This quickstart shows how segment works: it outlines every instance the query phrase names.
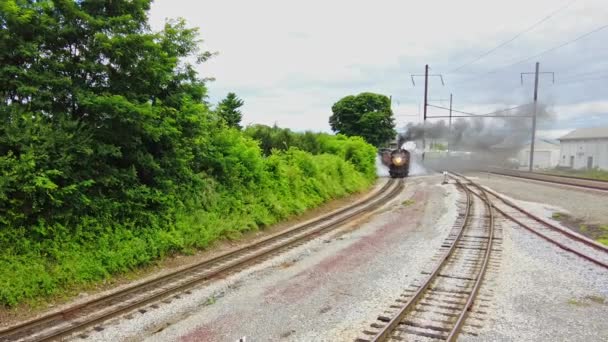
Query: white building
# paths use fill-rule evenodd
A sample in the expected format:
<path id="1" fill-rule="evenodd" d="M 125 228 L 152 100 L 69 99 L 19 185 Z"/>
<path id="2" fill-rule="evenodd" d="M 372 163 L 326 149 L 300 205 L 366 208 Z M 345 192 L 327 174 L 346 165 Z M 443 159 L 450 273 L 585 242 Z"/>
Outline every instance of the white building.
<path id="1" fill-rule="evenodd" d="M 560 155 L 561 155 L 559 165 L 563 167 L 568 167 L 576 169 L 585 169 L 598 168 L 608 170 L 608 126 L 604 127 L 598 127 L 577 129 L 560 138 L 560 146 L 561 144 Z"/>
<path id="2" fill-rule="evenodd" d="M 558 165 L 560 156 L 560 146 L 558 143 L 549 141 L 549 140 L 539 139 L 535 140 L 534 153 L 534 169 L 547 169 L 556 167 Z M 523 167 L 529 167 L 530 153 L 530 145 L 528 145 L 518 152 L 519 165 Z"/>

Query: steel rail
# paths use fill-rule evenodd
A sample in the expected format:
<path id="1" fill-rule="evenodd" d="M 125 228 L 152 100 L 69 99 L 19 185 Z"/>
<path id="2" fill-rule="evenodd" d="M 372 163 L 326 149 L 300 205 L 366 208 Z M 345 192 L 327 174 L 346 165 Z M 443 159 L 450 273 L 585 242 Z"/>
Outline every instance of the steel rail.
<path id="1" fill-rule="evenodd" d="M 471 197 L 472 197 L 471 192 L 467 190 L 463 187 L 467 196 L 465 215 L 457 236 L 454 240 L 448 251 L 442 256 L 441 260 L 425 280 L 423 284 L 404 305 L 399 311 L 380 331 L 374 338 L 372 341 L 377 342 L 386 341 L 405 316 L 410 312 L 420 300 L 432 282 L 437 276 L 455 250 L 457 245 L 460 240 L 469 221 L 472 204 Z"/>
<path id="2" fill-rule="evenodd" d="M 527 179 L 542 182 L 563 185 L 606 192 L 608 191 L 608 181 L 602 180 L 597 180 L 579 177 L 555 175 L 544 173 L 522 173 L 522 171 L 500 170 L 490 169 L 485 172 L 499 175 L 517 178 Z M 587 182 L 588 184 L 575 183 L 574 180 L 582 182 Z M 546 178 L 551 177 L 555 179 Z"/>
<path id="3" fill-rule="evenodd" d="M 608 253 L 608 247 L 593 240 L 585 236 L 576 233 L 568 229 L 565 229 L 549 222 L 527 211 L 520 206 L 504 198 L 492 190 L 483 188 L 477 183 L 473 182 L 465 176 L 454 172 L 452 173 L 466 180 L 475 187 L 488 193 L 495 197 L 508 206 L 513 208 L 532 219 L 555 231 L 563 234 L 573 239 L 598 250 Z"/>
<path id="4" fill-rule="evenodd" d="M 470 295 L 453 328 L 448 336 L 447 341 L 451 342 L 455 341 L 461 330 L 477 295 L 481 287 L 482 282 L 485 275 L 490 258 L 490 255 L 493 247 L 494 231 L 495 230 L 494 223 L 493 204 L 483 192 L 485 199 L 480 197 L 487 207 L 489 214 L 489 234 L 488 241 L 481 268 L 476 278 L 475 283 Z"/>
<path id="5" fill-rule="evenodd" d="M 390 180 L 380 190 L 367 198 L 347 207 L 328 214 L 314 220 L 299 225 L 294 228 L 263 239 L 250 244 L 242 248 L 227 252 L 213 258 L 164 275 L 120 290 L 57 312 L 51 313 L 17 325 L 0 330 L 0 341 L 10 341 L 28 336 L 39 331 L 41 326 L 46 330 L 50 330 L 46 325 L 56 326 L 66 322 L 65 317 L 74 317 L 81 310 L 98 305 L 106 305 L 106 307 L 113 305 L 117 298 L 140 292 L 148 287 L 155 289 L 156 284 L 161 284 L 174 279 L 179 280 L 180 275 L 185 275 L 196 269 L 210 267 L 219 262 L 243 255 L 272 243 L 303 232 L 300 236 L 283 242 L 276 247 L 247 255 L 240 260 L 220 267 L 209 273 L 186 282 L 177 286 L 164 289 L 160 292 L 124 305 L 92 318 L 74 322 L 67 327 L 58 329 L 36 339 L 36 341 L 47 341 L 61 338 L 134 309 L 159 300 L 213 278 L 222 273 L 239 267 L 293 245 L 314 237 L 340 225 L 391 200 L 401 191 L 404 185 L 402 181 Z M 310 228 L 336 217 L 340 218 L 305 232 Z"/>
<path id="6" fill-rule="evenodd" d="M 607 252 L 608 248 L 596 242 L 585 237 L 580 236 L 569 231 L 551 224 L 526 211 L 522 208 L 504 199 L 499 195 L 488 189 L 484 189 L 478 184 L 471 181 L 466 177 L 453 172 L 452 173 L 467 180 L 469 183 L 482 191 L 489 193 L 500 200 L 529 217 L 551 229 L 559 232 L 572 239 L 602 251 Z M 503 210 L 495 206 L 493 207 L 503 215 L 520 226 L 549 242 L 561 248 L 597 265 L 608 269 L 608 264 L 604 262 L 568 246 L 540 232 Z"/>

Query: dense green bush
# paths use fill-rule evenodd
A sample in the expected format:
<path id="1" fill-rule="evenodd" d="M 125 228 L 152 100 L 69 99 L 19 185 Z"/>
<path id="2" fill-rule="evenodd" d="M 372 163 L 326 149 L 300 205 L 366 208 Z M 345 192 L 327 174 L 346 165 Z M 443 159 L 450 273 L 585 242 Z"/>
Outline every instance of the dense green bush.
<path id="1" fill-rule="evenodd" d="M 343 158 L 374 160 L 373 148 L 358 139 L 326 136 L 319 142 L 339 155 L 325 153 L 316 155 L 293 148 L 283 151 L 276 150 L 268 157 L 263 156 L 257 142 L 232 129 L 220 129 L 210 135 L 207 147 L 215 152 L 207 161 L 214 176 L 201 177 L 190 194 L 182 196 L 171 194 L 180 200 L 169 212 L 150 212 L 149 224 L 144 226 L 104 212 L 104 216 L 72 217 L 71 223 L 39 224 L 4 230 L 13 234 L 3 234 L 3 250 L 0 255 L 0 303 L 11 306 L 25 299 L 52 294 L 66 287 L 106 278 L 113 274 L 130 270 L 175 252 L 187 252 L 195 248 L 205 248 L 218 239 L 238 237 L 242 232 L 263 227 L 337 197 L 366 188 L 374 179 L 373 173 L 367 175 L 356 168 L 365 164 L 353 164 Z M 349 150 L 349 146 L 357 146 L 369 151 L 367 155 Z M 172 219 L 163 219 L 162 215 L 169 215 Z"/>
<path id="2" fill-rule="evenodd" d="M 304 133 L 293 132 L 289 129 L 275 126 L 271 127 L 257 124 L 248 126 L 243 132 L 248 135 L 259 141 L 264 154 L 268 156 L 275 150 L 283 151 L 293 147 L 315 154 L 320 154 L 325 153 L 337 155 L 355 165 L 359 171 L 368 176 L 372 177 L 375 173 L 375 148 L 365 142 L 363 138 L 357 137 L 352 137 L 348 138 L 342 135 L 331 135 L 324 133 L 315 133 L 308 131 Z"/>
<path id="3" fill-rule="evenodd" d="M 229 127 L 208 108 L 205 85 L 188 61 L 204 62 L 211 54 L 198 51 L 198 30 L 186 28 L 184 21 L 168 22 L 162 32 L 151 32 L 146 19 L 151 1 L 94 1 L 8 0 L 0 2 L 0 185 L 0 305 L 12 306 L 26 300 L 52 294 L 72 286 L 99 280 L 149 263 L 173 252 L 190 252 L 196 248 L 204 248 L 217 239 L 238 237 L 243 231 L 257 229 L 336 197 L 365 188 L 374 180 L 374 149 L 360 139 L 311 134 L 290 134 L 301 139 L 301 145 L 290 144 L 272 151 L 256 138 Z"/>

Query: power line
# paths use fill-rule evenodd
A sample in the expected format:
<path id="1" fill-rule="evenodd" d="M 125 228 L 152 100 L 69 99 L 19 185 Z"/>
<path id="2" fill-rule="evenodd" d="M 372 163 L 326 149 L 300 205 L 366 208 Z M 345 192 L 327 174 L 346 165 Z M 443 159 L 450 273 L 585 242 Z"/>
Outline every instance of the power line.
<path id="1" fill-rule="evenodd" d="M 509 108 L 488 113 L 484 114 L 474 113 L 462 111 L 454 109 L 452 109 L 453 112 L 479 117 L 482 117 L 494 115 L 505 112 L 514 110 L 523 107 L 530 105 L 528 104 L 522 104 L 524 105 L 520 105 L 513 107 Z M 449 108 L 429 104 L 430 105 L 427 106 L 445 110 L 450 110 Z M 517 115 L 517 117 L 527 117 L 524 115 Z"/>
<path id="2" fill-rule="evenodd" d="M 477 79 L 481 76 L 497 73 L 498 71 L 520 64 L 530 60 L 544 55 L 548 53 L 556 50 L 566 46 L 582 39 L 590 35 L 598 32 L 607 28 L 608 28 L 608 24 L 606 24 L 593 30 L 586 33 L 575 38 L 553 47 L 545 50 L 535 55 L 527 57 L 523 59 L 507 65 L 497 68 L 485 73 L 478 76 L 479 77 L 474 77 L 464 81 L 455 83 L 456 84 L 468 83 L 469 82 Z"/>
<path id="3" fill-rule="evenodd" d="M 608 28 L 608 25 L 604 25 L 596 29 L 586 33 L 572 40 L 566 42 L 559 45 L 546 50 L 540 53 L 526 58 L 507 66 L 508 67 L 523 63 L 532 59 L 534 59 L 541 56 L 558 49 L 580 40 L 592 34 Z"/>
<path id="4" fill-rule="evenodd" d="M 570 75 L 566 75 L 566 79 L 559 80 L 561 81 L 573 79 L 577 78 L 581 76 L 587 76 L 592 75 L 603 72 L 607 72 L 608 70 L 601 70 L 597 71 L 593 71 L 575 74 Z"/>
<path id="5" fill-rule="evenodd" d="M 562 6 L 545 17 L 539 21 L 530 26 L 523 31 L 520 32 L 510 39 L 501 43 L 495 47 L 483 53 L 474 59 L 462 65 L 447 72 L 449 74 L 459 70 L 478 61 L 499 49 L 508 44 L 512 42 L 523 35 L 529 32 L 544 22 L 550 19 L 556 14 L 569 6 L 579 0 L 571 0 L 571 1 Z"/>
<path id="6" fill-rule="evenodd" d="M 555 86 L 558 86 L 572 84 L 588 82 L 593 81 L 603 80 L 607 80 L 608 78 L 608 76 L 603 76 L 605 77 L 586 78 L 578 79 L 572 79 L 561 81 Z"/>

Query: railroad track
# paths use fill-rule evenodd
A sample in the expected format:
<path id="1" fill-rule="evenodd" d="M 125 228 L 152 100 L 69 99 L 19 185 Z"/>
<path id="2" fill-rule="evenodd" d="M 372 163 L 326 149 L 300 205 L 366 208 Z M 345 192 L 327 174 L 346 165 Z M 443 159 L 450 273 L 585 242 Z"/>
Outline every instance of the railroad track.
<path id="1" fill-rule="evenodd" d="M 402 191 L 405 183 L 401 180 L 390 180 L 381 189 L 370 196 L 349 206 L 248 245 L 213 258 L 164 275 L 62 310 L 46 314 L 32 320 L 0 330 L 0 341 L 45 341 L 58 340 L 80 333 L 86 329 L 103 330 L 103 322 L 137 311 L 143 313 L 163 303 L 167 303 L 193 288 L 218 277 L 233 273 L 253 264 L 258 263 L 276 254 L 304 243 L 318 236 L 375 210 L 395 197 Z"/>
<path id="2" fill-rule="evenodd" d="M 357 341 L 396 341 L 419 340 L 427 338 L 454 341 L 461 332 L 475 302 L 485 276 L 490 266 L 493 253 L 500 253 L 496 246 L 501 240 L 495 236 L 499 230 L 495 228 L 493 208 L 490 201 L 483 195 L 475 197 L 474 192 L 458 181 L 459 186 L 466 195 L 466 201 L 459 203 L 459 216 L 448 237 L 443 244 L 435 267 L 430 272 L 423 272 L 424 277 L 419 284 L 413 284 L 369 327 Z"/>
<path id="3" fill-rule="evenodd" d="M 495 209 L 505 217 L 520 226 L 558 247 L 582 258 L 601 267 L 608 269 L 608 247 L 571 230 L 563 228 L 531 213 L 515 203 L 492 191 L 483 187 L 464 176 L 453 172 L 453 178 L 461 180 L 463 184 L 476 194 L 480 195 L 482 193 L 491 200 Z"/>
<path id="4" fill-rule="evenodd" d="M 599 180 L 570 176 L 563 176 L 544 173 L 513 170 L 494 168 L 489 168 L 486 170 L 490 173 L 499 175 L 532 180 L 540 182 L 556 184 L 585 189 L 595 190 L 608 193 L 608 181 Z"/>

